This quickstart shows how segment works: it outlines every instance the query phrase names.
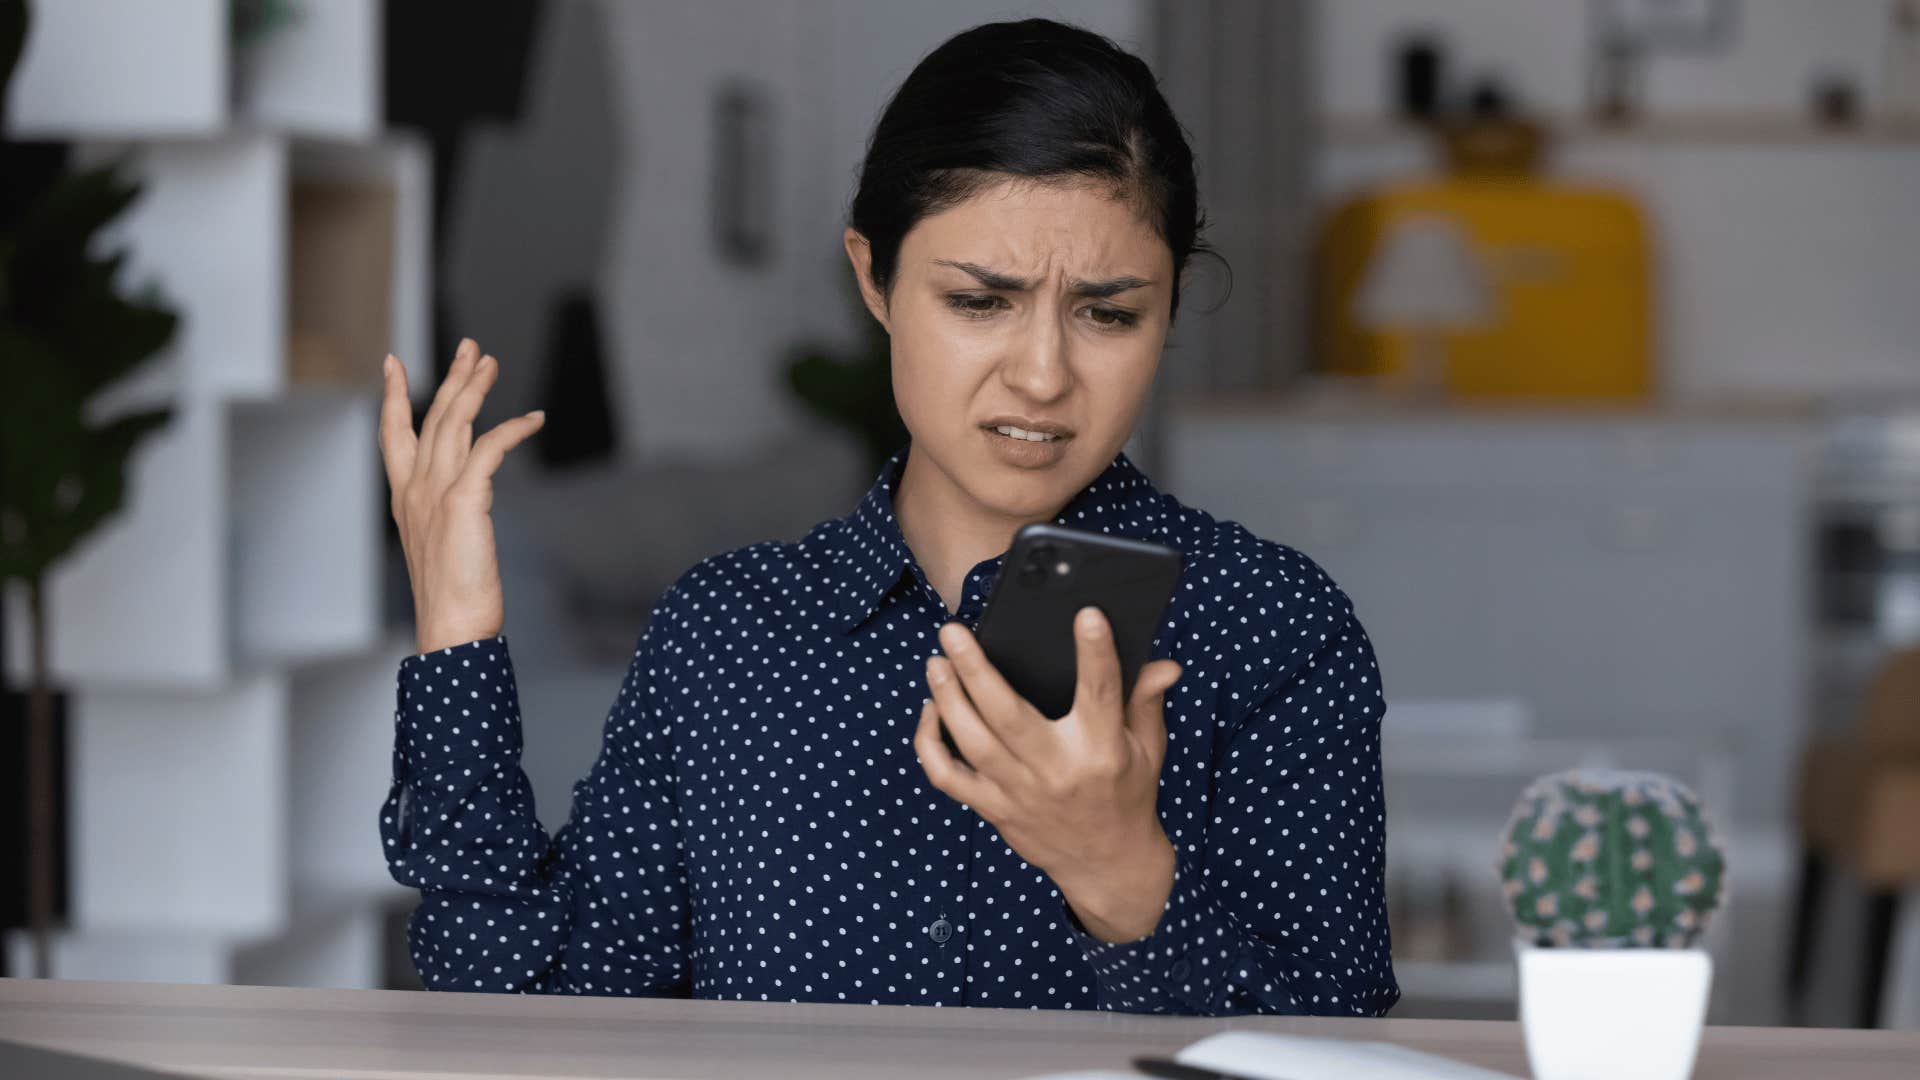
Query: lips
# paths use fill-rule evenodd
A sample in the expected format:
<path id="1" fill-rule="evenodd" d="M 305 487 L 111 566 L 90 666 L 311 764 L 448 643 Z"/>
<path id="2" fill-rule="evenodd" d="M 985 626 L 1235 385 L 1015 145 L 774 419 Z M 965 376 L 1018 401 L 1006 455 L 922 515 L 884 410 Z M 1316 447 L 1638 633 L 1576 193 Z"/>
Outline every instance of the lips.
<path id="1" fill-rule="evenodd" d="M 1002 465 L 1011 465 L 1016 469 L 1047 469 L 1067 459 L 1069 442 L 1073 442 L 1073 433 L 1063 425 L 1022 418 L 1017 421 L 995 416 L 995 421 L 978 429 L 987 439 L 987 448 Z"/>
<path id="2" fill-rule="evenodd" d="M 1044 443 L 1063 441 L 1072 437 L 1071 429 L 1059 422 L 1014 415 L 1007 415 L 994 418 L 982 425 L 983 429 L 1016 440 Z"/>
<path id="3" fill-rule="evenodd" d="M 1001 435 L 1020 440 L 1036 442 L 1051 442 L 1059 440 L 1062 436 L 1024 430 L 1018 427 L 1010 426 L 1002 426 L 991 429 Z"/>

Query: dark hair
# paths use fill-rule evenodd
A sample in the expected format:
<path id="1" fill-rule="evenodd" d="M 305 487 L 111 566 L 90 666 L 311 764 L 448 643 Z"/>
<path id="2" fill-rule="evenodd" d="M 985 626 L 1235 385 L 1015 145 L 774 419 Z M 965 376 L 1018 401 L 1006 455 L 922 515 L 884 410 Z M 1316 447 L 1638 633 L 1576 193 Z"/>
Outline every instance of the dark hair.
<path id="1" fill-rule="evenodd" d="M 921 60 L 889 100 L 870 138 L 848 221 L 871 245 L 871 282 L 883 295 L 890 291 L 903 238 L 919 220 L 954 205 L 1008 174 L 1035 179 L 1089 179 L 1111 181 L 1116 195 L 1136 202 L 1173 255 L 1172 311 L 1178 311 L 1180 273 L 1193 253 L 1212 253 L 1204 243 L 1192 152 L 1148 65 L 1100 34 L 1052 20 L 1038 18 L 978 26 L 952 37 Z"/>

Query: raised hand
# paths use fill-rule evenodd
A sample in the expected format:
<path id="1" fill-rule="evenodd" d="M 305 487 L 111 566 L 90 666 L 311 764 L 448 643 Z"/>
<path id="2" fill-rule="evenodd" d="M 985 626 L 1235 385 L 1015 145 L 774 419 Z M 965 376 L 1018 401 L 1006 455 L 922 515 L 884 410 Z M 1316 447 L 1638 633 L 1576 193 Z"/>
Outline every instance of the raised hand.
<path id="1" fill-rule="evenodd" d="M 391 510 L 400 532 L 415 605 L 418 651 L 426 652 L 496 635 L 504 624 L 504 603 L 491 518 L 492 478 L 507 453 L 542 427 L 545 413 L 536 411 L 504 421 L 474 440 L 473 421 L 498 375 L 498 360 L 481 352 L 475 340 L 463 338 L 449 372 L 437 390 L 416 437 L 403 363 L 388 355 L 378 438 L 391 490 Z"/>

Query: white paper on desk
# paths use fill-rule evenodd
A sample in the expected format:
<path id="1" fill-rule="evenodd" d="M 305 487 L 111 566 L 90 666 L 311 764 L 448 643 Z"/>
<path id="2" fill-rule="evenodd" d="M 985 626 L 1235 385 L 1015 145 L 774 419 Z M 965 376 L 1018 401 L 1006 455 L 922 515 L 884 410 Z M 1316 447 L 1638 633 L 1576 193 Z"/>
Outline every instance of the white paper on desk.
<path id="1" fill-rule="evenodd" d="M 1177 1062 L 1259 1080 L 1511 1080 L 1518 1080 L 1510 1075 L 1387 1043 L 1245 1031 L 1226 1031 L 1198 1040 L 1175 1054 Z"/>

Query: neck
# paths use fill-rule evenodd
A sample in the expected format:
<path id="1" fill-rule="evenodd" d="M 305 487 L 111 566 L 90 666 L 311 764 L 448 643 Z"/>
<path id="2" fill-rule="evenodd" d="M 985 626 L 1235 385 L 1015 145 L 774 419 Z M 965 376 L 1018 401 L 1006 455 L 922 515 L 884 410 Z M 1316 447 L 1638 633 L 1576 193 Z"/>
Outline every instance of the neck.
<path id="1" fill-rule="evenodd" d="M 1059 511 L 1058 507 L 1042 515 L 1012 518 L 992 511 L 971 497 L 928 457 L 910 448 L 894 498 L 894 514 L 909 549 L 950 612 L 959 610 L 967 574 L 977 563 L 1005 553 L 1020 526 L 1036 521 L 1051 521 Z"/>

